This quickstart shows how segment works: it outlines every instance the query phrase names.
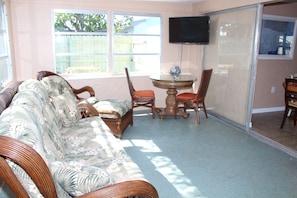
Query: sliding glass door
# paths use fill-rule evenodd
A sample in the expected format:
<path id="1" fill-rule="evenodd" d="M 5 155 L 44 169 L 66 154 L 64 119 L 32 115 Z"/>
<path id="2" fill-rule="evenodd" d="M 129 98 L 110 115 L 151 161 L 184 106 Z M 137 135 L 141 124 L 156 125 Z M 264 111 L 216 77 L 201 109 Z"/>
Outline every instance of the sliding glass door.
<path id="1" fill-rule="evenodd" d="M 203 67 L 204 69 L 213 68 L 213 74 L 207 95 L 206 102 L 210 112 L 214 114 L 236 123 L 241 126 L 248 127 L 250 119 L 251 105 L 251 100 L 253 93 L 254 79 L 256 64 L 255 54 L 256 50 L 257 31 L 260 6 L 251 6 L 253 7 L 243 8 L 217 13 L 210 14 L 210 21 L 211 26 L 210 31 L 210 44 L 204 47 L 204 56 Z"/>

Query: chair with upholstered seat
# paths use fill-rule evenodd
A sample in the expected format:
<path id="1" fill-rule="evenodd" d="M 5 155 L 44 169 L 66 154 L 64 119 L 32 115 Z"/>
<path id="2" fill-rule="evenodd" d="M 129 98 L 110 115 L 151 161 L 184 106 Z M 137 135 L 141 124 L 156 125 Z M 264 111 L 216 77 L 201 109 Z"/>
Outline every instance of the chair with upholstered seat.
<path id="1" fill-rule="evenodd" d="M 80 109 L 84 109 L 82 113 L 84 117 L 93 116 L 99 114 L 102 119 L 109 127 L 114 135 L 121 138 L 124 131 L 128 125 L 133 125 L 133 112 L 129 100 L 125 100 L 109 99 L 100 100 L 95 97 L 95 92 L 93 88 L 89 86 L 85 86 L 79 89 L 76 89 L 70 85 L 70 83 L 61 76 L 53 72 L 47 71 L 39 71 L 34 77 L 39 80 L 43 82 L 43 84 L 47 84 L 47 90 L 50 96 L 53 95 L 61 94 L 70 89 L 76 98 Z M 85 92 L 89 93 L 89 97 L 84 99 L 78 95 Z M 60 93 L 54 93 L 58 91 Z"/>
<path id="2" fill-rule="evenodd" d="M 212 69 L 207 69 L 209 70 L 203 70 L 201 77 L 200 84 L 197 93 L 187 92 L 178 94 L 176 97 L 176 106 L 174 116 L 175 119 L 179 108 L 182 108 L 185 113 L 187 108 L 192 108 L 195 110 L 196 114 L 196 118 L 197 124 L 200 124 L 199 108 L 203 108 L 206 118 L 208 118 L 208 117 L 205 104 L 205 98 L 208 88 L 212 73 Z M 183 104 L 180 107 L 179 104 Z"/>
<path id="3" fill-rule="evenodd" d="M 129 75 L 128 68 L 125 68 L 126 75 L 128 83 L 130 93 L 132 102 L 132 109 L 136 107 L 144 106 L 145 107 L 151 108 L 152 113 L 152 117 L 155 118 L 155 95 L 153 90 L 135 90 Z"/>
<path id="4" fill-rule="evenodd" d="M 292 116 L 291 115 L 293 112 L 293 116 L 292 117 L 294 121 L 294 125 L 296 125 L 297 111 L 297 79 L 292 79 L 286 78 L 288 79 L 285 79 L 284 87 L 285 91 L 285 109 L 282 121 L 280 128 L 282 129 L 285 123 L 288 116 Z"/>

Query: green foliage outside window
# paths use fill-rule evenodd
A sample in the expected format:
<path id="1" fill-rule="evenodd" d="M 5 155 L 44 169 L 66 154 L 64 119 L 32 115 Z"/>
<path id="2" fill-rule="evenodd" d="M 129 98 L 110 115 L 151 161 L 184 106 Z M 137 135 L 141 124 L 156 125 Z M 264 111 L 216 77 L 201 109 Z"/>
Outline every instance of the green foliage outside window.
<path id="1" fill-rule="evenodd" d="M 113 34 L 110 34 L 111 29 L 108 25 L 107 13 L 78 13 L 62 12 L 55 12 L 54 20 L 55 38 L 55 51 L 56 73 L 123 73 L 125 67 L 129 67 L 133 72 L 146 72 L 149 64 L 149 68 L 154 67 L 154 71 L 159 70 L 160 60 L 160 17 L 152 16 L 142 16 L 115 14 L 113 18 Z M 112 54 L 109 53 L 111 48 Z M 111 59 L 112 63 L 108 63 Z M 112 35 L 112 38 L 108 37 Z"/>
<path id="2" fill-rule="evenodd" d="M 90 14 L 70 13 L 56 13 L 54 26 L 55 28 L 55 32 L 97 32 L 101 31 L 106 32 L 107 30 L 107 16 L 104 14 Z"/>

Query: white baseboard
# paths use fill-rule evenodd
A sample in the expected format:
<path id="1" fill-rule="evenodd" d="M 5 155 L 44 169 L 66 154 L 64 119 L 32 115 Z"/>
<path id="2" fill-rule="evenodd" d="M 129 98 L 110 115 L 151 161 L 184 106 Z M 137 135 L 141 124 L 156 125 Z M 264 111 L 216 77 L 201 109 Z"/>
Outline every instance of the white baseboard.
<path id="1" fill-rule="evenodd" d="M 280 106 L 282 107 L 276 107 L 266 108 L 262 108 L 254 109 L 252 110 L 252 114 L 260 113 L 264 113 L 273 112 L 283 111 L 285 110 L 285 106 Z"/>

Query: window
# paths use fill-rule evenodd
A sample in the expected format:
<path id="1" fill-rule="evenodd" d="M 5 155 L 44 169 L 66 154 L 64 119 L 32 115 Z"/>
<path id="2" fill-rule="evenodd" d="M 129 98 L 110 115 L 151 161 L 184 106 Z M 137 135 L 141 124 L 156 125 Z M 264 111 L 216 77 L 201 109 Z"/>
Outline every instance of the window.
<path id="1" fill-rule="evenodd" d="M 160 50 L 161 46 L 160 35 L 160 17 L 153 15 L 144 15 L 114 14 L 111 20 L 108 13 L 102 13 L 59 11 L 55 11 L 54 14 L 55 55 L 56 73 L 76 73 L 115 74 L 124 74 L 124 67 L 128 67 L 131 72 L 140 73 L 147 73 L 158 72 L 160 68 Z"/>
<path id="2" fill-rule="evenodd" d="M 1 88 L 12 79 L 12 70 L 11 65 L 10 54 L 8 38 L 7 22 L 5 6 L 4 2 L 0 0 L 0 46 L 0 72 L 1 70 L 0 77 L 0 86 Z"/>
<path id="3" fill-rule="evenodd" d="M 89 73 L 108 72 L 108 45 L 107 22 L 107 13 L 90 13 L 68 12 L 56 11 L 54 20 L 55 38 L 55 53 L 56 73 Z"/>
<path id="4" fill-rule="evenodd" d="M 130 71 L 134 72 L 143 73 L 158 72 L 160 69 L 160 16 L 143 16 L 119 14 L 114 14 L 113 23 L 113 57 L 114 73 L 123 72 L 125 67 L 128 67 Z"/>
<path id="5" fill-rule="evenodd" d="M 292 59 L 294 50 L 295 41 L 296 27 L 295 22 L 296 24 L 296 18 L 278 16 L 268 15 L 263 15 L 262 26 L 260 41 L 259 58 L 264 59 Z"/>

